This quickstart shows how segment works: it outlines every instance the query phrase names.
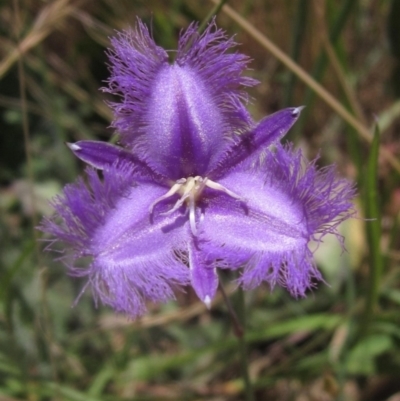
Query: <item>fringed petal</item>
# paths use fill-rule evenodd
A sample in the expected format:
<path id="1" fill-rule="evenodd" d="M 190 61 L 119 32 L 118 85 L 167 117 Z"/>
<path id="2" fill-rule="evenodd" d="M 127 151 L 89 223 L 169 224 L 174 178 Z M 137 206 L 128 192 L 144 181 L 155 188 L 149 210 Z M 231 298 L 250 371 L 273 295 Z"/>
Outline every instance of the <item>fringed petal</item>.
<path id="1" fill-rule="evenodd" d="M 156 171 L 173 179 L 204 174 L 210 164 L 214 162 L 214 152 L 223 148 L 226 140 L 223 135 L 226 130 L 224 117 L 211 95 L 207 84 L 194 71 L 186 67 L 180 67 L 176 64 L 162 69 L 158 75 L 154 85 L 146 116 L 147 124 L 145 133 L 137 142 L 134 149 L 136 153 L 143 155 L 148 163 Z"/>
<path id="2" fill-rule="evenodd" d="M 240 281 L 245 288 L 253 288 L 265 280 L 273 286 L 277 283 L 286 287 L 294 296 L 304 296 L 306 292 L 321 276 L 315 266 L 308 244 L 311 240 L 320 240 L 327 233 L 337 234 L 336 226 L 354 213 L 351 200 L 354 196 L 354 187 L 347 181 L 336 177 L 333 166 L 318 171 L 314 162 L 306 163 L 300 151 L 294 152 L 289 148 L 278 145 L 275 152 L 269 151 L 259 163 L 246 171 L 238 170 L 221 179 L 219 183 L 247 201 L 245 203 L 222 194 L 213 194 L 204 206 L 204 218 L 200 227 L 200 238 L 206 243 L 203 247 L 208 254 L 219 260 L 219 267 L 236 269 L 244 265 L 243 274 Z"/>
<path id="3" fill-rule="evenodd" d="M 134 187 L 131 167 L 117 165 L 103 170 L 103 181 L 94 170 L 88 169 L 88 187 L 82 180 L 65 188 L 64 195 L 57 198 L 53 203 L 59 218 L 44 221 L 41 229 L 75 250 L 72 259 L 67 256 L 71 275 L 87 277 L 92 287 L 95 299 L 111 306 L 117 311 L 124 312 L 134 317 L 144 313 L 146 301 L 163 302 L 174 297 L 173 290 L 176 286 L 187 285 L 190 281 L 189 270 L 174 251 L 187 247 L 188 235 L 186 219 L 178 210 L 175 214 L 151 216 L 149 210 L 151 203 L 165 192 L 165 188 L 155 184 L 142 184 Z M 81 257 L 91 257 L 90 267 L 79 267 Z"/>
<path id="4" fill-rule="evenodd" d="M 108 168 L 103 171 L 104 177 L 102 181 L 95 169 L 89 168 L 86 170 L 89 186 L 87 186 L 83 178 L 79 178 L 76 183 L 66 185 L 63 194 L 56 197 L 51 203 L 56 213 L 54 218 L 45 218 L 41 226 L 42 230 L 51 234 L 57 239 L 71 246 L 75 251 L 77 257 L 86 255 L 85 250 L 89 249 L 91 244 L 93 234 L 96 232 L 97 228 L 105 223 L 106 217 L 116 206 L 120 198 L 124 197 L 131 189 L 134 185 L 134 171 L 133 166 L 128 163 L 121 162 Z"/>
<path id="5" fill-rule="evenodd" d="M 112 125 L 119 133 L 123 144 L 132 145 L 138 135 L 142 134 L 148 122 L 146 116 L 149 105 L 149 101 L 157 74 L 163 66 L 168 65 L 168 53 L 163 49 L 156 45 L 149 32 L 147 26 L 137 18 L 135 29 L 121 32 L 115 37 L 111 39 L 112 49 L 109 50 L 108 55 L 111 64 L 110 69 L 111 75 L 108 81 L 108 86 L 102 90 L 122 98 L 119 102 L 109 102 L 114 114 Z"/>
<path id="6" fill-rule="evenodd" d="M 139 21 L 136 31 L 131 31 L 121 35 L 112 41 L 114 49 L 110 54 L 112 65 L 112 76 L 109 81 L 109 92 L 122 96 L 122 103 L 111 103 L 115 116 L 113 125 L 121 134 L 121 141 L 149 164 L 153 170 L 172 179 L 177 179 L 189 176 L 203 175 L 218 163 L 219 158 L 230 144 L 232 138 L 252 127 L 252 120 L 244 106 L 248 98 L 241 88 L 253 85 L 255 81 L 241 75 L 250 60 L 244 55 L 226 52 L 236 44 L 211 23 L 202 36 L 196 33 L 197 25 L 191 25 L 186 32 L 181 35 L 177 57 L 174 64 L 169 65 L 160 49 L 156 47 L 149 36 L 147 29 Z M 142 51 L 145 44 L 150 47 L 147 55 Z"/>
<path id="7" fill-rule="evenodd" d="M 352 201 L 356 194 L 354 183 L 338 176 L 334 165 L 320 168 L 316 165 L 318 159 L 308 162 L 304 157 L 300 149 L 294 151 L 291 145 L 284 146 L 278 145 L 275 151 L 269 152 L 254 165 L 254 169 L 269 170 L 268 179 L 271 184 L 287 191 L 294 201 L 301 205 L 306 218 L 309 233 L 313 235 L 313 240 L 318 240 L 328 233 L 332 233 L 340 237 L 336 229 L 339 224 L 355 214 L 354 206 Z"/>
<path id="8" fill-rule="evenodd" d="M 198 34 L 198 23 L 193 23 L 181 35 L 179 42 L 176 62 L 180 67 L 191 69 L 206 85 L 216 105 L 224 114 L 225 118 L 232 129 L 226 133 L 230 136 L 233 132 L 247 130 L 251 119 L 246 118 L 248 111 L 242 110 L 243 115 L 236 113 L 242 103 L 248 103 L 248 94 L 242 89 L 258 84 L 257 80 L 242 75 L 250 61 L 249 57 L 237 52 L 228 52 L 237 45 L 233 38 L 228 38 L 223 29 L 218 29 L 214 19 L 202 34 Z"/>

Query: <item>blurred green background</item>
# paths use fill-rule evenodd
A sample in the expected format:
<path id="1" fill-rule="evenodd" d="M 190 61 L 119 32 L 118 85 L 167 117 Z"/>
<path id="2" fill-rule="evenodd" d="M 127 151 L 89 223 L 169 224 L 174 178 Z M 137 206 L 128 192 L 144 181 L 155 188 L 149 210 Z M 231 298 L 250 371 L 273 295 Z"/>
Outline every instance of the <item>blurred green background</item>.
<path id="1" fill-rule="evenodd" d="M 112 132 L 108 127 L 112 116 L 105 103 L 106 95 L 99 90 L 108 76 L 105 51 L 114 32 L 133 25 L 137 16 L 150 25 L 157 44 L 175 50 L 179 32 L 193 20 L 204 21 L 216 4 L 203 0 L 138 1 L 134 0 L 0 0 L 0 401 L 31 400 L 244 400 L 237 342 L 224 301 L 219 294 L 210 312 L 206 310 L 190 289 L 177 295 L 177 302 L 150 307 L 148 315 L 134 322 L 102 306 L 95 306 L 88 290 L 75 307 L 71 308 L 85 283 L 68 277 L 56 254 L 45 253 L 40 233 L 35 230 L 42 216 L 53 213 L 47 201 L 81 173 L 84 167 L 63 144 L 83 139 L 109 140 Z M 300 121 L 288 136 L 312 159 L 320 152 L 320 166 L 336 163 L 341 174 L 357 182 L 359 195 L 356 201 L 358 216 L 340 227 L 348 251 L 343 253 L 336 239 L 328 237 L 316 252 L 316 260 L 328 284 L 321 283 L 305 300 L 295 300 L 279 287 L 272 291 L 266 286 L 245 294 L 249 369 L 257 400 L 303 401 L 310 400 L 400 401 L 400 264 L 399 237 L 400 183 L 399 175 L 400 83 L 400 1 L 352 0 L 231 0 L 226 3 L 260 33 L 266 36 L 326 89 L 357 123 L 349 124 L 349 119 L 308 89 L 310 85 L 299 78 L 224 9 L 218 12 L 217 22 L 241 43 L 240 51 L 253 58 L 249 74 L 262 82 L 251 90 L 251 112 L 256 119 L 289 105 L 308 105 Z M 227 291 L 234 294 L 236 289 L 227 286 Z"/>

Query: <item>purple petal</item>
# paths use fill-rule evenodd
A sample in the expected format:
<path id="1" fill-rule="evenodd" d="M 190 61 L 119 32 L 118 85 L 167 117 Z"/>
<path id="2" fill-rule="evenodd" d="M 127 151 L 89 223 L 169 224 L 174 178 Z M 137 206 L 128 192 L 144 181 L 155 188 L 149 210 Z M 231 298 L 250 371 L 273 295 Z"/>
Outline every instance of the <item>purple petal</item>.
<path id="1" fill-rule="evenodd" d="M 146 115 L 149 105 L 149 101 L 156 76 L 162 67 L 168 65 L 168 55 L 165 50 L 155 44 L 147 28 L 138 18 L 135 29 L 122 32 L 115 37 L 111 39 L 112 49 L 107 53 L 111 63 L 111 76 L 108 81 L 108 87 L 102 89 L 121 98 L 121 102 L 110 102 L 114 115 L 113 125 L 121 136 L 122 143 L 131 145 L 139 134 L 143 133 L 147 124 Z"/>
<path id="2" fill-rule="evenodd" d="M 215 179 L 225 175 L 230 169 L 235 168 L 238 164 L 243 163 L 251 164 L 257 161 L 268 149 L 268 147 L 279 141 L 290 129 L 299 117 L 303 107 L 287 108 L 274 113 L 266 117 L 257 124 L 257 126 L 250 131 L 239 136 L 236 142 L 231 145 L 231 146 L 221 158 L 219 165 L 207 174 L 210 178 Z"/>
<path id="3" fill-rule="evenodd" d="M 205 172 L 213 158 L 213 152 L 223 146 L 224 139 L 223 134 L 225 129 L 223 116 L 212 97 L 205 83 L 189 68 L 174 65 L 164 68 L 159 74 L 155 83 L 147 116 L 148 124 L 146 130 L 146 135 L 138 145 L 137 151 L 145 155 L 147 161 L 156 171 L 167 176 L 172 179 L 178 179 L 183 177 L 201 175 Z"/>
<path id="4" fill-rule="evenodd" d="M 198 244 L 191 242 L 189 249 L 189 263 L 191 275 L 191 284 L 200 300 L 206 304 L 207 308 L 210 308 L 211 302 L 215 295 L 218 287 L 218 277 L 215 266 L 204 258 L 204 253 L 198 248 Z"/>
<path id="5" fill-rule="evenodd" d="M 145 301 L 163 302 L 174 297 L 173 288 L 189 284 L 189 270 L 175 252 L 185 248 L 188 240 L 187 219 L 178 212 L 167 215 L 155 215 L 152 219 L 149 213 L 149 206 L 166 191 L 164 187 L 151 184 L 132 185 L 132 168 L 119 165 L 102 170 L 104 178 L 102 182 L 95 171 L 88 170 L 89 187 L 81 181 L 66 187 L 63 197 L 58 197 L 53 204 L 61 221 L 47 220 L 42 227 L 43 231 L 48 232 L 74 250 L 70 272 L 74 275 L 87 277 L 92 287 L 95 299 L 111 306 L 118 311 L 125 312 L 133 317 L 142 314 L 145 310 Z M 92 257 L 89 268 L 79 267 L 81 257 Z"/>
<path id="6" fill-rule="evenodd" d="M 218 107 L 224 114 L 225 119 L 229 122 L 231 130 L 228 134 L 245 130 L 252 124 L 252 120 L 247 111 L 243 106 L 248 100 L 248 95 L 242 87 L 250 87 L 259 84 L 257 80 L 242 75 L 250 61 L 249 57 L 237 52 L 228 52 L 237 45 L 233 38 L 228 38 L 223 30 L 217 28 L 214 19 L 202 34 L 198 34 L 198 25 L 194 22 L 180 37 L 176 62 L 179 66 L 189 68 L 195 72 L 201 80 L 205 83 Z"/>
<path id="7" fill-rule="evenodd" d="M 277 283 L 288 288 L 294 296 L 304 296 L 307 289 L 311 287 L 314 279 L 320 280 L 321 276 L 314 264 L 308 245 L 310 240 L 320 240 L 327 233 L 337 234 L 336 228 L 339 223 L 354 213 L 351 201 L 354 195 L 354 189 L 348 181 L 335 177 L 333 166 L 318 171 L 314 163 L 306 164 L 300 151 L 292 153 L 291 149 L 278 146 L 276 152 L 268 152 L 256 168 L 233 172 L 219 181 L 219 183 L 247 200 L 246 204 L 223 194 L 209 198 L 200 232 L 201 239 L 206 242 L 204 249 L 211 255 L 220 259 L 219 267 L 236 269 L 245 264 L 243 275 L 241 281 L 245 288 L 253 288 L 265 280 L 273 286 Z"/>
<path id="8" fill-rule="evenodd" d="M 227 39 L 222 30 L 215 29 L 215 24 L 211 24 L 201 37 L 197 34 L 195 25 L 191 25 L 181 37 L 176 61 L 172 66 L 166 63 L 152 43 L 149 53 L 149 60 L 141 53 L 143 38 L 150 42 L 147 29 L 139 24 L 137 30 L 121 36 L 113 40 L 114 50 L 110 57 L 112 64 L 112 75 L 109 92 L 123 96 L 122 102 L 113 104 L 115 118 L 113 125 L 122 134 L 121 141 L 148 163 L 155 171 L 172 179 L 203 174 L 218 163 L 220 155 L 226 150 L 232 138 L 236 134 L 250 129 L 252 121 L 243 104 L 247 98 L 240 88 L 253 85 L 255 81 L 241 75 L 248 62 L 248 58 L 238 53 L 226 53 L 236 43 L 231 39 Z M 146 62 L 150 71 L 144 83 L 140 82 L 142 70 L 147 71 Z M 140 61 L 140 68 L 136 67 L 138 57 Z M 135 89 L 137 84 L 140 90 Z"/>
<path id="9" fill-rule="evenodd" d="M 163 177 L 157 177 L 155 173 L 142 161 L 130 152 L 120 147 L 105 142 L 85 140 L 86 141 L 79 141 L 75 143 L 67 143 L 67 145 L 78 158 L 93 167 L 102 170 L 109 167 L 114 164 L 121 163 L 130 164 L 135 172 L 135 178 L 139 177 L 160 181 Z"/>

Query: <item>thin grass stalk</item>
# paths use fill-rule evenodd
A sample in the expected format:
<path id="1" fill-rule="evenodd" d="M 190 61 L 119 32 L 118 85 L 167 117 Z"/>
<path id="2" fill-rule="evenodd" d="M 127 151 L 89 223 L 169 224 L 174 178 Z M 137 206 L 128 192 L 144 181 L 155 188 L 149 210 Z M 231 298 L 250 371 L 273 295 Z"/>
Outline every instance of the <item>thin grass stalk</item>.
<path id="1" fill-rule="evenodd" d="M 380 114 L 378 118 L 381 136 L 397 121 L 400 116 L 400 100 L 397 100 L 392 104 L 384 111 Z"/>
<path id="2" fill-rule="evenodd" d="M 400 215 L 398 214 L 397 216 L 393 218 L 393 224 L 390 231 L 389 239 L 388 250 L 385 255 L 383 264 L 385 265 L 383 266 L 388 266 L 390 262 L 390 259 L 396 259 L 395 257 L 396 253 L 398 254 L 399 258 L 396 258 L 400 260 L 400 254 L 395 251 L 393 253 L 393 251 L 396 247 L 397 239 L 399 238 L 400 230 Z"/>
<path id="3" fill-rule="evenodd" d="M 54 26 L 63 19 L 69 16 L 69 14 L 73 11 L 73 7 L 67 5 L 69 0 L 58 0 L 44 7 L 36 19 L 29 33 L 24 38 L 20 40 L 17 48 L 13 47 L 8 54 L 0 63 L 0 80 L 7 72 L 18 60 L 21 56 L 40 43 L 49 35 L 51 34 Z"/>
<path id="4" fill-rule="evenodd" d="M 333 46 L 330 41 L 327 27 L 326 26 L 326 14 L 325 3 L 315 0 L 313 1 L 318 26 L 321 34 L 321 41 L 331 66 L 337 78 L 345 97 L 344 106 L 354 114 L 362 124 L 367 125 L 367 121 L 352 87 L 347 80 L 345 72 Z M 362 175 L 363 161 L 361 153 L 362 146 L 355 130 L 350 127 L 349 130 L 349 135 L 346 135 L 350 156 L 357 169 L 358 182 L 362 188 L 362 183 L 363 173 Z"/>
<path id="5" fill-rule="evenodd" d="M 15 34 L 17 42 L 16 51 L 18 55 L 17 60 L 18 71 L 19 89 L 20 99 L 21 103 L 22 123 L 23 138 L 28 172 L 29 192 L 29 199 L 32 212 L 32 234 L 34 239 L 37 240 L 37 232 L 35 228 L 37 224 L 36 217 L 36 200 L 33 186 L 34 180 L 32 157 L 32 152 L 30 144 L 30 139 L 29 124 L 27 110 L 26 85 L 25 75 L 22 54 L 20 50 L 20 41 L 19 43 L 21 28 L 21 22 L 19 16 L 19 7 L 18 0 L 13 1 L 16 24 L 16 32 Z M 40 253 L 36 250 L 36 256 Z"/>
<path id="6" fill-rule="evenodd" d="M 219 0 L 219 1 L 212 9 L 209 13 L 204 19 L 201 23 L 198 29 L 198 33 L 202 33 L 211 19 L 218 14 L 223 6 L 227 1 L 228 0 Z"/>
<path id="7" fill-rule="evenodd" d="M 208 24 L 219 12 L 224 4 L 228 0 L 219 0 L 218 2 L 204 19 L 199 26 L 197 30 L 198 33 L 200 34 L 204 31 Z M 186 50 L 189 49 L 192 44 L 194 38 L 192 38 L 186 45 Z"/>
<path id="8" fill-rule="evenodd" d="M 13 4 L 16 30 L 15 33 L 17 44 L 16 50 L 17 56 L 18 75 L 22 117 L 22 126 L 24 142 L 25 154 L 27 164 L 29 188 L 29 194 L 31 205 L 32 214 L 31 219 L 32 237 L 34 240 L 34 252 L 38 270 L 40 269 L 41 297 L 42 315 L 39 314 L 35 316 L 35 326 L 38 343 L 42 343 L 49 357 L 50 364 L 52 368 L 52 375 L 54 380 L 58 382 L 58 371 L 51 347 L 53 340 L 50 323 L 48 306 L 46 296 L 46 289 L 47 285 L 46 278 L 46 268 L 44 266 L 38 244 L 37 219 L 37 205 L 34 187 L 35 179 L 32 158 L 32 154 L 31 141 L 27 108 L 26 83 L 26 79 L 24 67 L 24 56 L 21 47 L 22 45 L 20 41 L 22 26 L 20 19 L 20 11 L 19 0 L 13 0 Z M 57 392 L 53 395 L 57 396 Z"/>
<path id="9" fill-rule="evenodd" d="M 326 10 L 324 7 L 325 3 L 315 0 L 313 2 L 317 23 L 321 36 L 321 41 L 330 64 L 337 78 L 343 92 L 346 97 L 351 109 L 357 118 L 365 125 L 367 124 L 364 114 L 357 98 L 352 87 L 348 82 L 345 71 L 344 71 L 334 48 L 330 40 L 326 24 Z"/>
<path id="10" fill-rule="evenodd" d="M 292 36 L 292 44 L 290 54 L 291 58 L 296 61 L 299 59 L 301 49 L 304 38 L 307 16 L 308 4 L 308 0 L 300 0 L 298 3 Z M 284 93 L 284 98 L 283 103 L 285 107 L 291 106 L 293 92 L 296 80 L 296 76 L 293 72 L 289 71 L 288 75 L 288 79 Z"/>
<path id="11" fill-rule="evenodd" d="M 290 70 L 292 71 L 331 108 L 345 121 L 356 130 L 359 136 L 368 143 L 372 143 L 372 136 L 368 128 L 366 127 L 356 118 L 329 92 L 320 84 L 311 77 L 307 72 L 294 62 L 286 54 L 264 35 L 251 24 L 243 18 L 229 6 L 224 5 L 222 9 L 227 15 L 237 23 L 250 35 L 266 49 L 270 52 Z M 381 155 L 389 162 L 393 169 L 400 173 L 400 161 L 390 152 L 384 148 L 380 148 Z M 215 0 L 210 1 L 217 2 Z"/>
<path id="12" fill-rule="evenodd" d="M 346 401 L 345 389 L 348 378 L 348 355 L 350 354 L 350 350 L 355 338 L 355 334 L 357 330 L 357 306 L 357 300 L 356 285 L 354 275 L 352 269 L 347 269 L 346 275 L 345 296 L 347 320 L 347 328 L 338 359 L 336 374 L 338 383 L 338 390 L 337 401 Z"/>
<path id="13" fill-rule="evenodd" d="M 327 36 L 324 36 L 324 46 L 330 62 L 337 77 L 345 97 L 342 104 L 349 110 L 365 125 L 368 124 L 352 88 L 347 82 L 345 74 L 332 45 L 331 45 Z M 348 135 L 346 135 L 346 140 L 348 149 L 351 159 L 357 170 L 357 180 L 360 188 L 364 187 L 362 181 L 364 177 L 363 172 L 364 161 L 362 153 L 362 144 L 356 130 L 352 127 L 348 127 Z"/>
<path id="14" fill-rule="evenodd" d="M 243 288 L 239 287 L 236 295 L 237 299 L 238 315 L 239 319 L 242 329 L 242 335 L 238 336 L 240 357 L 242 373 L 242 377 L 244 382 L 245 388 L 246 401 L 255 401 L 254 392 L 249 373 L 248 365 L 249 365 L 248 359 L 248 355 L 247 344 L 245 335 L 246 331 L 246 311 L 245 298 Z"/>
<path id="15" fill-rule="evenodd" d="M 362 333 L 365 334 L 373 317 L 375 308 L 377 304 L 383 268 L 383 257 L 380 244 L 381 236 L 381 224 L 380 205 L 378 193 L 378 162 L 380 139 L 380 134 L 378 124 L 374 133 L 374 137 L 369 156 L 367 167 L 365 183 L 365 203 L 364 205 L 366 217 L 371 220 L 367 222 L 366 226 L 368 247 L 369 251 L 370 270 L 365 310 L 362 328 Z"/>
<path id="16" fill-rule="evenodd" d="M 230 316 L 234 335 L 238 338 L 238 343 L 242 376 L 244 386 L 246 401 L 255 401 L 254 392 L 249 373 L 248 364 L 247 345 L 245 336 L 246 328 L 246 311 L 244 293 L 243 289 L 239 287 L 236 292 L 235 303 L 237 314 L 221 283 L 220 284 L 220 290 L 225 301 Z"/>
<path id="17" fill-rule="evenodd" d="M 356 4 L 357 0 L 347 0 L 342 2 L 342 6 L 340 9 L 329 30 L 328 38 L 330 43 L 335 46 L 346 23 L 351 13 L 352 9 Z M 319 82 L 321 81 L 328 64 L 327 54 L 322 50 L 316 62 L 312 73 L 312 77 Z M 302 112 L 302 117 L 294 129 L 294 136 L 303 131 L 305 123 L 312 108 L 308 107 Z M 307 87 L 303 103 L 304 105 L 311 106 L 315 97 L 315 92 L 309 87 Z"/>

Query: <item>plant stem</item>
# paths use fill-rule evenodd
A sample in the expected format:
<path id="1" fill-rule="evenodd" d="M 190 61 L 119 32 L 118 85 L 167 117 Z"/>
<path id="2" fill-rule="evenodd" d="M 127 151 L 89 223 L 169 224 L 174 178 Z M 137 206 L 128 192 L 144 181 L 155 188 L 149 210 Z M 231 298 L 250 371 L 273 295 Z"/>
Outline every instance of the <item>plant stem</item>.
<path id="1" fill-rule="evenodd" d="M 296 14 L 292 35 L 292 43 L 290 55 L 294 61 L 298 61 L 300 54 L 301 48 L 304 38 L 307 17 L 308 1 L 306 0 L 300 0 L 298 3 Z M 283 104 L 287 107 L 291 107 L 292 97 L 296 81 L 296 75 L 291 71 L 289 71 L 288 79 L 284 93 L 284 97 Z"/>
<path id="2" fill-rule="evenodd" d="M 245 318 L 246 314 L 245 302 L 243 288 L 238 287 L 235 305 L 236 304 L 238 313 L 235 312 L 229 299 L 226 294 L 222 285 L 220 283 L 220 289 L 227 306 L 232 323 L 234 335 L 238 338 L 239 346 L 240 361 L 244 386 L 246 401 L 254 401 L 255 399 L 252 385 L 248 369 L 248 364 L 247 345 L 245 336 L 246 320 Z"/>
<path id="3" fill-rule="evenodd" d="M 242 375 L 245 386 L 246 401 L 254 401 L 254 394 L 250 377 L 248 369 L 248 362 L 247 345 L 245 336 L 246 326 L 246 312 L 244 292 L 240 286 L 238 289 L 237 296 L 238 314 L 242 329 L 242 335 L 238 336 L 239 344 L 239 348 L 241 361 Z"/>

